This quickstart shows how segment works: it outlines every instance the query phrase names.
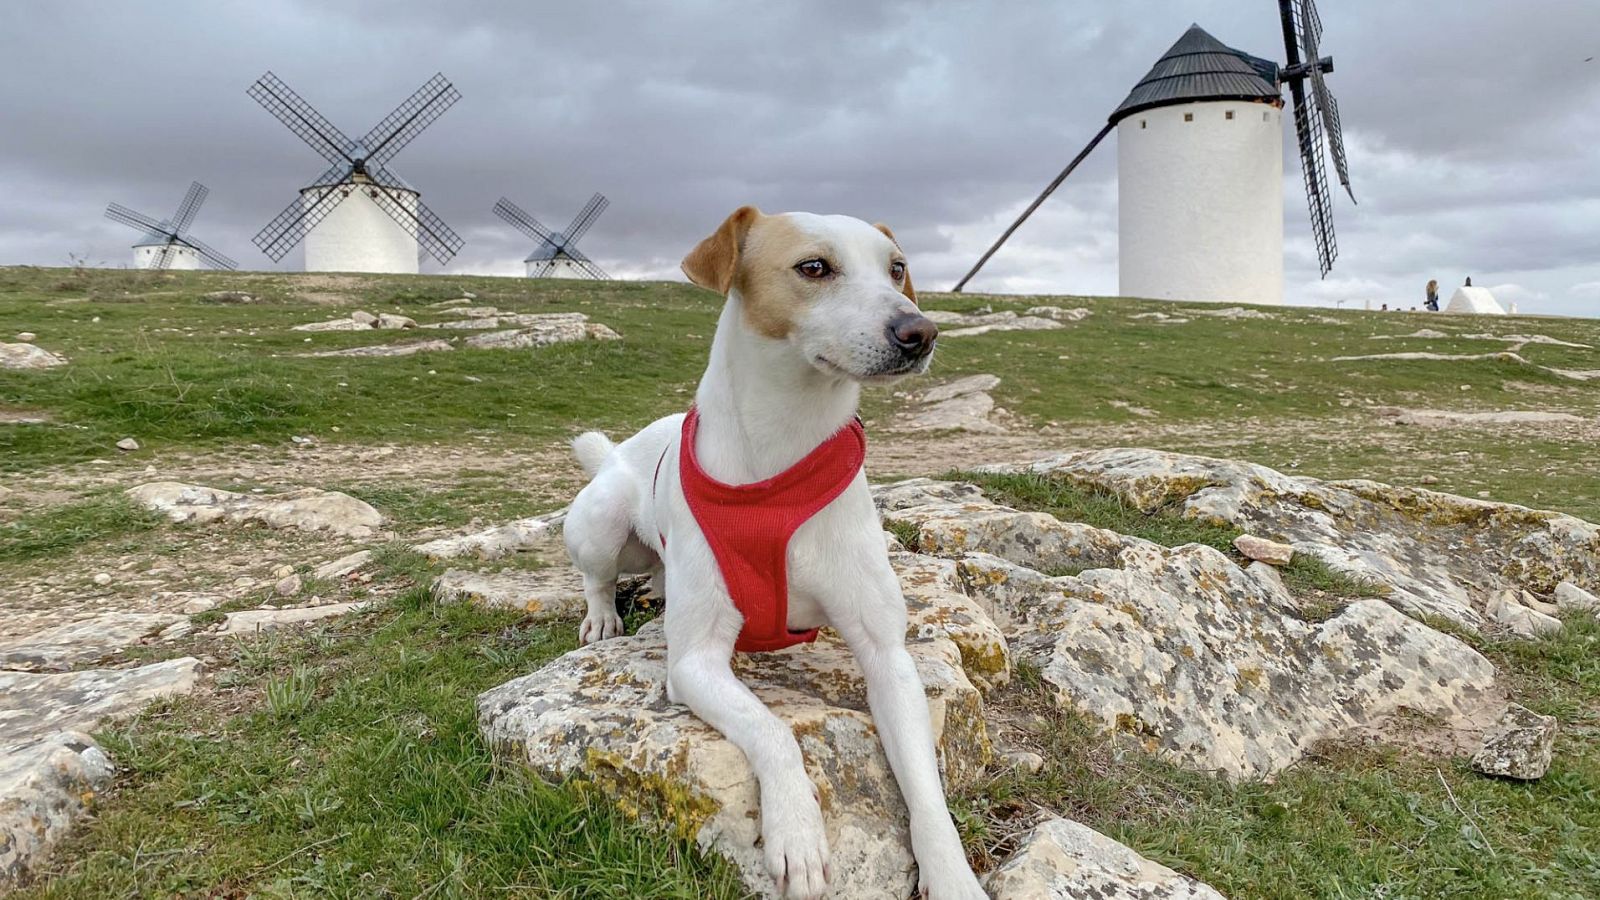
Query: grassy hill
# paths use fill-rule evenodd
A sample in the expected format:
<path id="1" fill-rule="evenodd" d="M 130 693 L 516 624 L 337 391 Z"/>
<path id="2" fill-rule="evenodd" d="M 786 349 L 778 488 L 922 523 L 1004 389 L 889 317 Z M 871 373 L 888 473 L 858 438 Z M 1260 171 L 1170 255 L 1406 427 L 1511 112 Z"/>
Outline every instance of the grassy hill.
<path id="1" fill-rule="evenodd" d="M 233 591 L 219 612 L 271 601 L 272 569 L 339 550 L 290 536 L 177 528 L 130 509 L 119 492 L 142 479 L 174 477 L 240 490 L 307 484 L 350 491 L 382 509 L 395 531 L 370 584 L 339 588 L 343 599 L 381 599 L 365 613 L 250 644 L 197 635 L 135 656 L 201 655 L 215 675 L 207 694 L 168 703 L 101 736 L 124 770 L 115 791 L 24 896 L 393 896 L 738 897 L 727 869 L 680 840 L 637 825 L 573 786 L 548 786 L 496 765 L 477 737 L 471 698 L 572 648 L 574 624 L 528 625 L 515 613 L 435 605 L 427 587 L 438 570 L 404 548 L 417 539 L 553 508 L 569 499 L 578 475 L 562 442 L 582 427 L 622 434 L 687 404 L 704 363 L 720 300 L 686 284 L 549 282 L 482 277 L 152 272 L 0 268 L 0 342 L 24 331 L 71 363 L 45 371 L 0 371 L 0 617 L 95 597 L 94 572 L 149 573 L 151 581 L 106 589 L 129 603 L 159 586 Z M 1594 447 L 1600 435 L 1600 382 L 1566 375 L 1599 369 L 1600 321 L 1261 308 L 1219 317 L 1220 307 L 1101 298 L 922 295 L 926 308 L 1019 310 L 1044 303 L 1091 309 L 1088 318 L 1058 329 L 943 339 L 928 384 L 975 373 L 995 373 L 1007 435 L 904 434 L 894 428 L 905 398 L 879 389 L 866 398 L 876 477 L 925 474 L 1077 447 L 1144 446 L 1245 459 L 1297 474 L 1409 483 L 1600 518 Z M 1040 737 L 1058 757 L 1039 779 L 1002 779 L 953 803 L 975 858 L 988 853 L 985 821 L 1008 804 L 1046 803 L 1234 896 L 1579 896 L 1600 894 L 1600 672 L 1592 662 L 1600 631 L 1589 621 L 1537 642 L 1471 639 L 1502 670 L 1522 703 L 1563 717 L 1562 770 L 1531 786 L 1487 780 L 1452 762 L 1393 748 L 1333 747 L 1271 783 L 1231 786 L 1122 751 L 1080 721 L 1053 722 Z M 462 292 L 508 312 L 584 312 L 624 338 L 535 349 L 438 352 L 395 358 L 305 358 L 297 354 L 450 334 L 432 331 L 294 332 L 290 326 L 367 311 L 441 322 Z M 1018 493 L 1007 502 L 1057 510 L 1166 543 L 1197 539 L 1182 527 L 1066 497 Z M 1398 425 L 1395 410 L 1565 413 L 1571 420 L 1508 424 L 1446 416 Z M 1337 357 L 1413 352 L 1483 358 L 1336 361 Z M 245 291 L 251 303 L 207 298 L 216 291 Z M 142 448 L 124 453 L 114 443 L 131 435 Z M 1361 586 L 1321 582 L 1333 594 Z"/>

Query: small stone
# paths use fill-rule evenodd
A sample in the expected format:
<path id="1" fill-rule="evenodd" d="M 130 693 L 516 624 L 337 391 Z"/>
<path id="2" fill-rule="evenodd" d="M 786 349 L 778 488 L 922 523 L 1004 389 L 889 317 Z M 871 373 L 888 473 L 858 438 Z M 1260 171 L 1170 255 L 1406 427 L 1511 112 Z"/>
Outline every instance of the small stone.
<path id="1" fill-rule="evenodd" d="M 285 578 L 294 573 L 295 569 L 293 565 L 284 564 L 274 568 L 272 577 L 280 579 Z"/>
<path id="2" fill-rule="evenodd" d="M 1438 476 L 1430 475 L 1424 475 L 1420 480 L 1423 485 L 1433 485 L 1439 482 Z"/>
<path id="3" fill-rule="evenodd" d="M 467 291 L 463 291 L 461 296 L 465 299 L 472 300 L 476 300 L 478 295 L 472 292 Z"/>
<path id="4" fill-rule="evenodd" d="M 313 579 L 324 580 L 342 578 L 350 574 L 370 562 L 373 555 L 371 551 L 363 550 L 345 556 L 317 567 L 312 574 Z"/>
<path id="5" fill-rule="evenodd" d="M 378 316 L 376 328 L 385 329 L 411 329 L 417 327 L 417 323 L 412 319 L 405 316 L 385 313 Z"/>
<path id="6" fill-rule="evenodd" d="M 1245 533 L 1234 540 L 1234 546 L 1242 555 L 1249 559 L 1277 566 L 1286 566 L 1293 560 L 1294 548 L 1289 545 L 1253 536 Z"/>
<path id="7" fill-rule="evenodd" d="M 35 340 L 37 336 L 35 333 L 29 332 L 21 332 L 16 335 L 17 340 L 25 343 L 29 343 Z"/>
<path id="8" fill-rule="evenodd" d="M 274 586 L 274 590 L 277 595 L 284 597 L 291 597 L 296 595 L 302 590 L 302 579 L 297 573 L 280 579 Z"/>
<path id="9" fill-rule="evenodd" d="M 1246 568 L 1247 572 L 1267 580 L 1279 589 L 1284 589 L 1284 584 L 1281 573 L 1275 565 L 1257 560 L 1251 562 Z"/>
<path id="10" fill-rule="evenodd" d="M 212 609 L 218 605 L 218 601 L 214 598 L 208 597 L 197 597 L 187 601 L 180 607 L 180 611 L 186 614 L 192 615 L 208 611 Z"/>
<path id="11" fill-rule="evenodd" d="M 93 576 L 93 583 L 98 586 L 106 586 L 112 583 L 112 577 L 109 573 L 101 572 Z"/>
<path id="12" fill-rule="evenodd" d="M 1554 592 L 1554 600 L 1559 611 L 1566 614 L 1581 612 L 1600 614 L 1600 597 L 1572 583 L 1564 581 L 1557 586 Z"/>
<path id="13" fill-rule="evenodd" d="M 1025 750 L 1014 750 L 1005 753 L 1002 758 L 1005 765 L 1009 767 L 1028 774 L 1036 774 L 1043 769 L 1045 761 L 1040 754 Z"/>
<path id="14" fill-rule="evenodd" d="M 1519 591 L 1505 590 L 1492 595 L 1484 609 L 1490 619 L 1504 626 L 1519 636 L 1530 639 L 1557 632 L 1562 628 L 1562 620 L 1522 605 Z"/>
<path id="15" fill-rule="evenodd" d="M 351 314 L 351 320 L 357 324 L 368 327 L 377 327 L 380 318 L 364 311 L 357 310 Z"/>
<path id="16" fill-rule="evenodd" d="M 131 437 L 126 437 L 117 441 L 115 446 L 119 449 L 125 451 L 136 451 L 140 449 L 140 445 L 137 440 Z"/>
<path id="17" fill-rule="evenodd" d="M 1095 898 L 1099 900 L 1222 900 L 1222 895 L 1207 885 L 1143 857 L 1130 848 L 1073 821 L 1052 817 L 1019 838 L 1016 851 L 984 879 L 986 891 L 995 900 L 1041 900 L 1045 898 Z"/>
<path id="18" fill-rule="evenodd" d="M 1536 780 L 1547 772 L 1552 759 L 1557 723 L 1555 717 L 1540 715 L 1513 702 L 1487 734 L 1481 747 L 1472 758 L 1472 767 L 1482 774 L 1523 780 Z"/>
<path id="19" fill-rule="evenodd" d="M 1477 492 L 1477 497 L 1482 498 L 1488 498 L 1491 496 L 1491 492 L 1487 490 L 1482 490 Z"/>

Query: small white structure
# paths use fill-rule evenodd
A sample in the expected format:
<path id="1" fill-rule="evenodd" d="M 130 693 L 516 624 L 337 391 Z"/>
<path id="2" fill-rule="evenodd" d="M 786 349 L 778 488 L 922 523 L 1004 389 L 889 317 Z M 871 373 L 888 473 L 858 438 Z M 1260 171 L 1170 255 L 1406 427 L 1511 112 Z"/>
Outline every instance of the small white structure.
<path id="1" fill-rule="evenodd" d="M 573 279 L 587 279 L 592 277 L 584 272 L 572 258 L 551 248 L 550 244 L 540 246 L 524 260 L 526 277 L 537 277 Z"/>
<path id="2" fill-rule="evenodd" d="M 345 272 L 417 274 L 419 270 L 419 250 L 417 238 L 380 207 L 377 199 L 380 188 L 363 174 L 353 174 L 348 181 L 334 185 L 314 186 L 301 190 L 302 202 L 308 211 L 329 191 L 339 191 L 345 195 L 305 236 L 305 272 Z M 419 194 L 413 190 L 392 186 L 384 189 L 386 201 L 395 203 L 413 216 L 418 212 Z"/>
<path id="3" fill-rule="evenodd" d="M 1283 302 L 1283 102 L 1277 86 L 1268 82 L 1243 56 L 1194 25 L 1169 49 L 1111 116 L 1118 135 L 1119 294 L 1130 297 L 1264 304 Z"/>
<path id="4" fill-rule="evenodd" d="M 1502 308 L 1488 288 L 1477 286 L 1462 286 L 1455 290 L 1444 309 L 1447 313 L 1460 313 L 1486 315 L 1507 315 L 1506 310 Z"/>
<path id="5" fill-rule="evenodd" d="M 133 246 L 133 267 L 139 269 L 197 270 L 202 267 L 200 254 L 196 249 L 181 243 L 174 242 L 169 245 L 167 240 L 160 236 L 152 236 L 154 242 L 142 242 Z M 165 260 L 162 266 L 164 250 Z"/>

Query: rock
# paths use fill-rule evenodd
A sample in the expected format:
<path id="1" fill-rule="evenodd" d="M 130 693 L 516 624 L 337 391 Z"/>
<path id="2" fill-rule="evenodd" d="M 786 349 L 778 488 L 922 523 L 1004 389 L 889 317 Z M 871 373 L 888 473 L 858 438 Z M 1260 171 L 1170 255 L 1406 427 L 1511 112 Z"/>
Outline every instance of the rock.
<path id="1" fill-rule="evenodd" d="M 732 862 L 751 893 L 771 897 L 774 887 L 756 839 L 760 836 L 757 785 L 743 753 L 681 705 L 668 702 L 665 695 L 665 647 L 659 619 L 646 624 L 636 636 L 611 639 L 570 652 L 534 673 L 483 693 L 478 699 L 479 726 L 495 752 L 553 779 L 579 778 L 629 811 L 665 821 L 706 851 L 718 852 Z M 866 709 L 858 667 L 847 649 L 827 631 L 817 642 L 771 653 L 737 655 L 735 673 L 794 731 L 820 798 L 831 854 L 831 897 L 899 899 L 910 895 L 916 883 L 904 806 Z M 980 778 L 989 753 L 979 692 L 961 672 L 959 651 L 949 639 L 933 638 L 908 645 L 924 685 L 946 788 L 956 792 Z"/>
<path id="2" fill-rule="evenodd" d="M 360 310 L 351 313 L 350 320 L 357 326 L 364 328 L 370 328 L 379 327 L 380 317 Z"/>
<path id="3" fill-rule="evenodd" d="M 1115 449 L 1068 453 L 1023 466 L 992 467 L 992 471 L 1028 471 L 1060 478 L 1084 488 L 1104 491 L 1147 513 L 1167 507 L 1183 517 L 1276 536 L 1338 572 L 1388 588 L 1385 600 L 1409 615 L 1437 615 L 1472 630 L 1487 622 L 1486 605 L 1495 593 L 1512 588 L 1549 596 L 1561 581 L 1600 585 L 1600 527 L 1563 514 L 1362 480 L 1327 482 L 1284 474 L 1260 465 L 1150 450 Z"/>
<path id="4" fill-rule="evenodd" d="M 1410 334 L 1402 335 L 1375 335 L 1372 339 L 1406 339 L 1410 338 L 1423 339 L 1441 339 L 1450 337 L 1446 333 L 1432 329 L 1423 328 L 1416 331 Z"/>
<path id="5" fill-rule="evenodd" d="M 1256 577 L 1265 579 L 1278 588 L 1285 588 L 1282 576 L 1277 566 L 1263 561 L 1252 561 L 1246 568 L 1246 572 Z"/>
<path id="6" fill-rule="evenodd" d="M 1248 559 L 1265 563 L 1275 566 L 1287 566 L 1292 562 L 1294 551 L 1292 546 L 1247 534 L 1243 534 L 1234 540 L 1233 545 L 1240 553 Z"/>
<path id="7" fill-rule="evenodd" d="M 243 291 L 213 291 L 202 295 L 200 299 L 204 302 L 220 304 L 246 304 L 255 302 L 258 298 Z"/>
<path id="8" fill-rule="evenodd" d="M 1188 314 L 1230 319 L 1245 319 L 1268 320 L 1277 318 L 1276 314 L 1236 306 L 1219 309 L 1212 309 L 1185 307 L 1182 311 Z"/>
<path id="9" fill-rule="evenodd" d="M 566 513 L 565 508 L 551 513 L 519 520 L 472 534 L 440 539 L 414 546 L 412 549 L 436 561 L 469 556 L 484 560 L 496 559 L 509 553 L 538 549 L 557 535 Z"/>
<path id="10" fill-rule="evenodd" d="M 588 315 L 581 313 L 503 313 L 496 311 L 489 315 L 473 315 L 467 310 L 453 310 L 468 318 L 424 325 L 422 328 L 450 330 L 486 330 L 500 328 L 529 328 L 562 329 L 575 336 L 580 327 L 588 322 Z"/>
<path id="11" fill-rule="evenodd" d="M 376 317 L 371 317 L 368 313 L 358 312 L 349 317 L 292 326 L 291 330 L 299 332 L 333 332 L 366 331 L 374 327 Z M 364 317 L 358 319 L 356 316 Z M 367 321 L 370 317 L 371 322 Z"/>
<path id="12" fill-rule="evenodd" d="M 90 808 L 97 794 L 110 786 L 115 772 L 111 761 L 91 737 L 81 731 L 65 731 L 15 745 L 8 738 L 0 748 L 0 894 L 13 887 L 40 862 Z"/>
<path id="13" fill-rule="evenodd" d="M 0 343 L 0 369 L 35 370 L 64 365 L 68 362 L 66 358 L 29 343 Z"/>
<path id="14" fill-rule="evenodd" d="M 302 588 L 302 578 L 297 574 L 291 574 L 277 581 L 274 587 L 274 591 L 278 596 L 288 598 L 299 594 Z"/>
<path id="15" fill-rule="evenodd" d="M 1486 613 L 1492 621 L 1504 626 L 1518 636 L 1531 639 L 1557 632 L 1562 628 L 1561 620 L 1521 604 L 1518 591 L 1508 590 L 1495 594 L 1488 602 Z"/>
<path id="16" fill-rule="evenodd" d="M 411 318 L 401 315 L 384 313 L 377 316 L 376 327 L 380 329 L 409 329 L 417 327 L 417 323 Z"/>
<path id="17" fill-rule="evenodd" d="M 1564 581 L 1556 586 L 1554 593 L 1555 603 L 1559 611 L 1564 614 L 1578 613 L 1580 612 L 1600 615 L 1600 597 L 1568 581 Z"/>
<path id="18" fill-rule="evenodd" d="M 218 631 L 225 635 L 252 635 L 292 625 L 297 625 L 343 615 L 363 608 L 368 604 L 364 602 L 345 602 L 306 607 L 295 607 L 276 609 L 260 609 L 228 613 Z"/>
<path id="19" fill-rule="evenodd" d="M 16 340 L 25 343 L 30 343 L 36 339 L 37 335 L 35 333 L 23 331 L 25 332 L 19 332 L 16 336 Z"/>
<path id="20" fill-rule="evenodd" d="M 1327 361 L 1334 362 L 1392 360 L 1419 360 L 1459 362 L 1485 360 L 1512 363 L 1544 371 L 1570 380 L 1585 381 L 1600 379 L 1600 370 L 1567 370 L 1535 364 L 1514 352 L 1503 351 L 1479 354 L 1446 354 L 1427 352 L 1406 352 L 1332 357 Z"/>
<path id="21" fill-rule="evenodd" d="M 319 580 L 341 579 L 356 571 L 369 563 L 374 556 L 371 550 L 362 550 L 321 565 L 313 569 L 312 578 Z"/>
<path id="22" fill-rule="evenodd" d="M 1213 548 L 1196 544 L 1170 549 L 1112 532 L 995 505 L 970 486 L 916 479 L 874 490 L 885 519 L 915 526 L 919 550 L 954 557 L 967 591 L 1003 630 L 1012 655 L 1038 667 L 1058 706 L 1077 709 L 1183 766 L 1245 779 L 1270 775 L 1299 760 L 1316 742 L 1361 734 L 1403 709 L 1429 709 L 1453 727 L 1466 727 L 1496 690 L 1492 665 L 1468 646 L 1412 620 L 1377 600 L 1356 601 L 1325 622 L 1307 623 L 1280 581 L 1246 572 Z M 1043 571 L 1080 571 L 1078 575 L 1048 576 Z"/>
<path id="23" fill-rule="evenodd" d="M 161 635 L 173 626 L 188 621 L 181 615 L 158 613 L 110 612 L 51 628 L 25 636 L 0 640 L 0 669 L 11 670 L 60 672 Z"/>
<path id="24" fill-rule="evenodd" d="M 1044 768 L 1045 760 L 1041 755 L 1035 752 L 1024 750 L 1013 750 L 1003 753 L 1002 758 L 1003 764 L 1008 767 L 1029 774 L 1036 774 Z"/>
<path id="25" fill-rule="evenodd" d="M 1420 482 L 1425 485 L 1433 485 L 1438 483 L 1439 481 L 1438 477 L 1430 474 L 1421 476 Z"/>
<path id="26" fill-rule="evenodd" d="M 96 669 L 63 673 L 33 673 L 0 671 L 0 735 L 4 735 L 3 748 L 45 738 L 64 730 L 93 731 L 106 719 L 134 714 L 156 700 L 190 693 L 197 687 L 201 666 L 198 659 L 186 657 L 124 669 Z"/>
<path id="27" fill-rule="evenodd" d="M 947 338 L 981 335 L 993 331 L 1038 330 L 1052 330 L 1062 328 L 1062 324 L 1054 318 L 1032 315 L 1019 316 L 1013 311 L 971 315 L 938 310 L 924 310 L 924 314 L 940 326 L 940 338 Z"/>
<path id="28" fill-rule="evenodd" d="M 462 601 L 490 607 L 515 609 L 529 614 L 536 620 L 581 616 L 586 608 L 581 575 L 573 569 L 565 566 L 534 571 L 511 571 L 489 574 L 453 569 L 447 571 L 436 580 L 433 589 L 435 597 L 442 601 Z"/>
<path id="29" fill-rule="evenodd" d="M 388 344 L 374 345 L 338 350 L 304 353 L 295 355 L 304 358 L 327 358 L 350 357 L 362 358 L 373 357 L 401 357 L 426 352 L 445 352 L 455 349 L 447 340 L 419 340 Z"/>
<path id="30" fill-rule="evenodd" d="M 1475 770 L 1487 775 L 1524 780 L 1536 780 L 1546 773 L 1552 760 L 1557 721 L 1554 717 L 1538 714 L 1514 703 L 1509 706 L 1486 736 L 1482 745 L 1470 761 Z"/>
<path id="31" fill-rule="evenodd" d="M 429 309 L 448 309 L 454 307 L 465 306 L 469 306 L 475 298 L 475 295 L 466 295 L 464 291 L 464 297 L 436 302 L 428 305 Z"/>
<path id="32" fill-rule="evenodd" d="M 991 395 L 980 391 L 966 393 L 937 402 L 924 404 L 912 409 L 898 428 L 904 431 L 960 431 L 978 433 L 1002 433 L 1005 429 L 997 423 L 990 421 L 989 416 L 996 407 Z"/>
<path id="33" fill-rule="evenodd" d="M 1029 317 L 1041 317 L 1061 321 L 1076 322 L 1088 317 L 1092 311 L 1087 308 L 1065 308 L 1054 306 L 1037 306 L 1025 310 L 1023 315 Z"/>
<path id="34" fill-rule="evenodd" d="M 93 576 L 92 581 L 95 585 L 103 587 L 112 584 L 113 578 L 109 573 L 101 572 Z"/>
<path id="35" fill-rule="evenodd" d="M 175 523 L 225 521 L 237 524 L 257 523 L 274 528 L 329 532 L 341 536 L 360 539 L 369 538 L 383 522 L 381 514 L 366 502 L 340 492 L 306 488 L 273 495 L 244 494 L 177 482 L 151 482 L 128 490 L 126 494 L 148 509 L 163 513 Z"/>
<path id="36" fill-rule="evenodd" d="M 140 449 L 140 445 L 137 440 L 131 437 L 126 437 L 117 441 L 115 445 L 118 449 L 125 451 L 136 451 Z"/>
<path id="37" fill-rule="evenodd" d="M 535 320 L 533 325 L 471 336 L 464 341 L 466 346 L 477 349 L 521 349 L 541 347 L 561 343 L 588 340 L 615 340 L 621 337 L 606 326 L 588 322 L 582 313 L 520 316 L 516 318 L 525 321 Z M 469 322 L 498 322 L 506 317 L 498 319 L 474 319 Z"/>
<path id="38" fill-rule="evenodd" d="M 986 888 L 992 900 L 1040 900 L 1080 898 L 1099 900 L 1223 900 L 1222 895 L 1204 884 L 1143 857 L 1131 849 L 1076 822 L 1053 817 L 1041 823 L 1020 840 L 1017 850 L 984 880 Z"/>
<path id="39" fill-rule="evenodd" d="M 186 601 L 180 607 L 181 612 L 192 615 L 208 611 L 216 607 L 220 601 L 213 597 L 202 597 L 193 598 Z"/>
<path id="40" fill-rule="evenodd" d="M 924 404 L 936 404 L 963 396 L 991 391 L 1001 383 L 1001 378 L 991 374 L 980 374 L 961 378 L 924 390 L 917 396 L 917 400 Z"/>

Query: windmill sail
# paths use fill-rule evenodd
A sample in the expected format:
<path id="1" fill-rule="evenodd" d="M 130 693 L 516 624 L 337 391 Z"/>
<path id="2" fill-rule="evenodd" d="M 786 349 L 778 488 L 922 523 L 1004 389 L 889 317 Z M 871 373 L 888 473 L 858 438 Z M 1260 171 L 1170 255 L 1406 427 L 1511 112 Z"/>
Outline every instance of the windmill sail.
<path id="1" fill-rule="evenodd" d="M 236 262 L 188 234 L 188 229 L 195 219 L 209 192 L 207 186 L 193 181 L 176 212 L 170 219 L 159 221 L 114 202 L 109 205 L 105 212 L 106 217 L 144 232 L 140 246 L 154 248 L 143 262 L 146 268 L 162 270 L 169 268 L 179 257 L 180 249 L 193 250 L 195 256 L 212 268 L 232 270 L 238 266 Z"/>

